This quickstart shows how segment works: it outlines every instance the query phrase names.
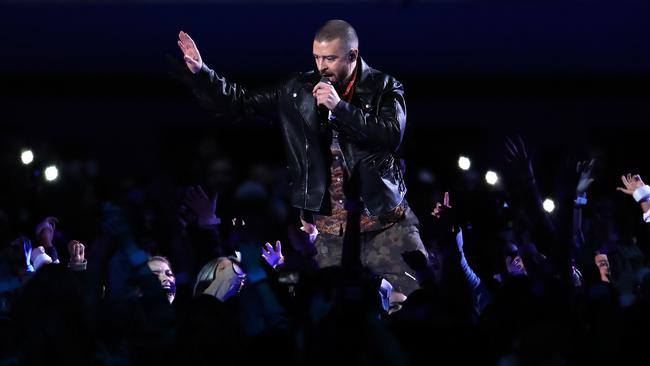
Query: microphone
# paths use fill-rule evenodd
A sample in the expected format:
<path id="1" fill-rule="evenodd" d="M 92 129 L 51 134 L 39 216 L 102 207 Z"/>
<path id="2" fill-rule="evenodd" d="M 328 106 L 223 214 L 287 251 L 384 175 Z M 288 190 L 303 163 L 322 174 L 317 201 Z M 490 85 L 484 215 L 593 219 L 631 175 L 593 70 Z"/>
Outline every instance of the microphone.
<path id="1" fill-rule="evenodd" d="M 317 105 L 318 113 L 321 116 L 322 120 L 329 120 L 330 111 L 328 110 L 326 106 L 322 105 Z M 331 80 L 327 77 L 326 76 L 322 76 L 319 82 L 321 82 L 326 84 L 333 85 L 332 84 Z"/>

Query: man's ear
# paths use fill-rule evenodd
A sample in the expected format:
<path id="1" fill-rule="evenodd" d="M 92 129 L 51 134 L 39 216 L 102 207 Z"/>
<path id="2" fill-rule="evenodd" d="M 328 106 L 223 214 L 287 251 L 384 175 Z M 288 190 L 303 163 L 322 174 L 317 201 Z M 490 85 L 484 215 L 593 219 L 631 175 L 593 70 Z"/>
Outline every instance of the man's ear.
<path id="1" fill-rule="evenodd" d="M 357 59 L 358 55 L 358 50 L 354 49 L 351 49 L 349 55 L 349 60 L 351 61 L 355 61 Z"/>

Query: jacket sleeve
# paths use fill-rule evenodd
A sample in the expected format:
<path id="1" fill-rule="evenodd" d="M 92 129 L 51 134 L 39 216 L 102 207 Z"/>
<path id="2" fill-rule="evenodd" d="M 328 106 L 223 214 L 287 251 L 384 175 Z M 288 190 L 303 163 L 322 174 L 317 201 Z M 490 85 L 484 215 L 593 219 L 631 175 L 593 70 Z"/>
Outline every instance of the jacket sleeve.
<path id="1" fill-rule="evenodd" d="M 391 80 L 381 93 L 377 111 L 372 114 L 345 101 L 341 100 L 332 112 L 331 122 L 334 129 L 355 141 L 387 148 L 393 151 L 397 150 L 402 140 L 406 122 L 406 111 L 403 87 L 399 81 Z"/>
<path id="2" fill-rule="evenodd" d="M 280 88 L 272 88 L 256 91 L 252 91 L 238 84 L 228 81 L 223 77 L 218 75 L 204 63 L 203 67 L 195 76 L 196 85 L 195 83 L 194 93 L 200 100 L 206 101 L 220 113 L 229 113 L 241 118 L 249 118 L 255 116 L 271 116 L 277 107 L 279 98 Z"/>

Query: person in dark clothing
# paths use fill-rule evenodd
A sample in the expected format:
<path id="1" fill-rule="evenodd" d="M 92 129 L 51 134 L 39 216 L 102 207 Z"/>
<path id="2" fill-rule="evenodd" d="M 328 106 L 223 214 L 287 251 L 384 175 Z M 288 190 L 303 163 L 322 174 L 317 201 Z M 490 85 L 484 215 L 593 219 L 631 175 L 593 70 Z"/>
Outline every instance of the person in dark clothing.
<path id="1" fill-rule="evenodd" d="M 427 255 L 419 235 L 418 222 L 405 200 L 406 188 L 400 163 L 396 153 L 402 142 L 406 125 L 406 111 L 403 85 L 394 78 L 367 65 L 359 55 L 359 42 L 355 29 L 343 20 L 330 20 L 319 29 L 314 38 L 313 53 L 317 70 L 295 75 L 277 87 L 258 91 L 251 91 L 218 75 L 204 63 L 196 45 L 187 33 L 180 31 L 178 41 L 187 67 L 194 76 L 195 92 L 202 99 L 209 98 L 223 111 L 231 112 L 238 118 L 263 115 L 279 122 L 288 159 L 292 205 L 301 210 L 302 227 L 314 242 L 318 251 L 316 259 L 322 267 L 340 264 L 344 257 L 343 238 L 350 219 L 360 220 L 361 247 L 349 253 L 351 259 L 388 279 L 398 291 L 409 294 L 418 286 L 401 257 L 402 252 L 418 250 Z"/>

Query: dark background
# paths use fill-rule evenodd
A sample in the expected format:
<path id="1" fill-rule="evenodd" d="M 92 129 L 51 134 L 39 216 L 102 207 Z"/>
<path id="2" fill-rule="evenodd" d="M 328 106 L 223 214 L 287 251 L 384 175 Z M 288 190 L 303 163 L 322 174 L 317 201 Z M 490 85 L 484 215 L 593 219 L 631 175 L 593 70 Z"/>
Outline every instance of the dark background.
<path id="1" fill-rule="evenodd" d="M 578 159 L 599 157 L 598 179 L 592 190 L 595 196 L 613 194 L 623 172 L 647 172 L 650 62 L 650 3 L 642 1 L 419 1 L 318 2 L 155 2 L 12 2 L 0 1 L 0 103 L 1 203 L 8 215 L 27 228 L 44 213 L 70 217 L 84 233 L 84 219 L 90 220 L 93 203 L 139 187 L 154 199 L 171 199 L 176 193 L 155 188 L 207 181 L 206 174 L 217 157 L 227 157 L 231 162 L 229 177 L 234 185 L 251 175 L 258 164 L 281 170 L 284 158 L 280 136 L 274 129 L 222 124 L 198 104 L 184 84 L 174 77 L 178 70 L 173 63 L 183 60 L 175 42 L 179 29 L 188 32 L 195 40 L 206 63 L 223 75 L 250 86 L 266 85 L 292 72 L 312 69 L 311 43 L 314 32 L 326 19 L 343 18 L 355 26 L 359 35 L 361 56 L 372 66 L 398 77 L 405 85 L 408 111 L 408 128 L 402 151 L 406 160 L 410 202 L 422 217 L 444 190 L 452 190 L 452 201 L 499 194 L 502 187 L 490 188 L 481 180 L 487 168 L 502 169 L 503 138 L 520 132 L 534 153 L 537 173 L 543 193 L 553 198 L 559 172 Z M 58 164 L 61 179 L 53 184 L 44 183 L 39 171 L 50 162 Z M 19 155 L 24 146 L 34 150 L 36 161 L 27 167 L 20 164 Z M 465 173 L 455 167 L 459 153 L 472 158 L 472 171 Z M 216 182 L 213 189 L 229 185 Z"/>

